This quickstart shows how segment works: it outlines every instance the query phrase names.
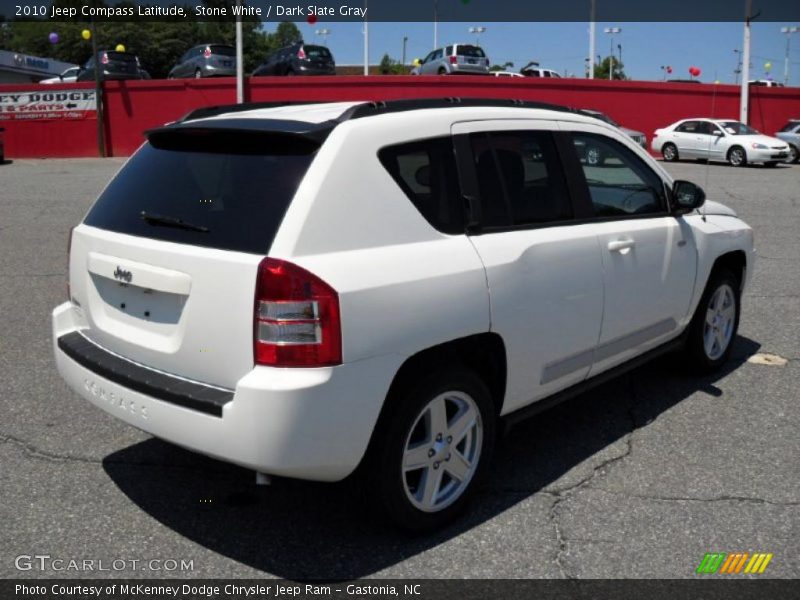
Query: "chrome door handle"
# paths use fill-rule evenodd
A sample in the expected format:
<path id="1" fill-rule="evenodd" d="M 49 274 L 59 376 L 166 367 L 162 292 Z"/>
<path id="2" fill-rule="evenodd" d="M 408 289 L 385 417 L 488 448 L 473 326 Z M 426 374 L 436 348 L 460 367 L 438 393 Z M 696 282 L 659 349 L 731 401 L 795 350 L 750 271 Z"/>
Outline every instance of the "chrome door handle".
<path id="1" fill-rule="evenodd" d="M 608 247 L 609 251 L 616 252 L 621 252 L 625 251 L 634 247 L 635 243 L 634 239 L 622 239 L 608 242 Z"/>

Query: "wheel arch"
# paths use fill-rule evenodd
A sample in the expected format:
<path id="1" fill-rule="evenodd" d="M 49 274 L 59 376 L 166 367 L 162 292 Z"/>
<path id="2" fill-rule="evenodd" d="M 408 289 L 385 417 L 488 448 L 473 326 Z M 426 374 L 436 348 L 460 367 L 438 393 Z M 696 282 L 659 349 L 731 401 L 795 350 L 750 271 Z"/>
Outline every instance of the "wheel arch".
<path id="1" fill-rule="evenodd" d="M 742 250 L 733 250 L 720 255 L 714 262 L 708 276 L 707 281 L 718 272 L 725 269 L 729 270 L 739 278 L 740 292 L 746 280 L 748 266 L 746 253 Z"/>

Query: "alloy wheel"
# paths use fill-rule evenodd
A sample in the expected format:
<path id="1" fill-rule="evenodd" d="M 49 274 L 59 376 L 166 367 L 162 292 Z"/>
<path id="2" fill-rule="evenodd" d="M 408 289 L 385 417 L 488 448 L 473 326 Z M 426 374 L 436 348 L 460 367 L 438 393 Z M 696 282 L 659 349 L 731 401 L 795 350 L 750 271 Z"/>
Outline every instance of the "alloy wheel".
<path id="1" fill-rule="evenodd" d="M 404 450 L 401 475 L 408 500 L 419 510 L 430 513 L 440 511 L 454 503 L 466 490 L 477 469 L 481 453 L 483 438 L 483 425 L 480 412 L 473 398 L 464 392 L 452 391 L 435 396 L 419 413 L 407 436 Z"/>
<path id="2" fill-rule="evenodd" d="M 707 307 L 705 320 L 703 328 L 703 343 L 706 356 L 711 360 L 717 360 L 725 353 L 731 342 L 736 318 L 736 298 L 733 290 L 727 283 L 718 287 L 712 295 Z"/>

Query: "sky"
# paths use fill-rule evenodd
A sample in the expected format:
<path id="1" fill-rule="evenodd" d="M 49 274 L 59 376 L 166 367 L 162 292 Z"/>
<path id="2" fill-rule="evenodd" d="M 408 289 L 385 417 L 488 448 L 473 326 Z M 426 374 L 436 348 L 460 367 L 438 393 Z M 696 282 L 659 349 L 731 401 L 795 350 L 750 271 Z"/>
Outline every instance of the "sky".
<path id="1" fill-rule="evenodd" d="M 744 23 L 597 23 L 596 27 L 596 53 L 605 57 L 610 53 L 611 36 L 604 33 L 604 27 L 620 27 L 622 32 L 613 36 L 615 57 L 619 56 L 618 44 L 622 46 L 622 59 L 627 76 L 637 80 L 661 80 L 664 74 L 660 67 L 668 65 L 674 69 L 669 78 L 689 78 L 688 68 L 695 66 L 701 69 L 700 81 L 733 83 L 739 56 L 734 50 L 742 50 Z M 585 22 L 529 23 L 461 23 L 443 22 L 438 24 L 439 46 L 457 42 L 475 43 L 477 37 L 467 31 L 471 25 L 485 26 L 486 30 L 480 37 L 480 43 L 494 64 L 513 62 L 515 71 L 533 59 L 543 67 L 582 77 L 584 73 L 584 59 L 589 53 L 589 24 Z M 371 23 L 369 27 L 370 39 L 370 61 L 375 65 L 385 53 L 400 61 L 404 36 L 408 37 L 406 61 L 424 57 L 433 47 L 434 23 Z M 767 74 L 764 64 L 771 63 L 771 76 L 778 81 L 783 81 L 787 35 L 780 32 L 782 26 L 800 25 L 796 23 L 754 22 L 752 26 L 751 79 L 764 78 Z M 363 46 L 362 23 L 326 22 L 319 21 L 313 26 L 306 23 L 297 23 L 307 42 L 323 40 L 315 31 L 324 28 L 331 30 L 326 41 L 338 64 L 363 64 Z M 800 33 L 791 34 L 789 61 L 790 85 L 800 86 Z M 275 23 L 264 23 L 267 31 L 274 29 Z"/>

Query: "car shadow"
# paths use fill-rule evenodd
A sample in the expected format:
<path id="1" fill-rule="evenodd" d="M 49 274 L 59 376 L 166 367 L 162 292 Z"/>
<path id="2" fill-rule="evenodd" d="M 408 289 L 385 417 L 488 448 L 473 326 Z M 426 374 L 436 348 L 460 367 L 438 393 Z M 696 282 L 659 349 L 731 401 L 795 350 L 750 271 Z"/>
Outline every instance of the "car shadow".
<path id="1" fill-rule="evenodd" d="M 721 371 L 704 377 L 689 376 L 677 364 L 676 357 L 665 357 L 579 396 L 514 427 L 498 444 L 490 477 L 476 495 L 467 513 L 448 528 L 426 536 L 416 536 L 397 530 L 369 507 L 363 490 L 354 478 L 331 484 L 278 479 L 269 487 L 255 487 L 253 472 L 192 453 L 154 438 L 112 453 L 103 460 L 103 467 L 111 479 L 139 508 L 180 535 L 226 557 L 281 578 L 297 580 L 319 579 L 328 581 L 361 578 L 383 570 L 479 526 L 551 484 L 568 471 L 699 390 L 717 396 L 723 394 L 715 384 L 756 353 L 761 345 L 741 336 L 736 341 L 731 359 Z M 637 395 L 635 387 L 656 381 L 658 391 Z"/>

